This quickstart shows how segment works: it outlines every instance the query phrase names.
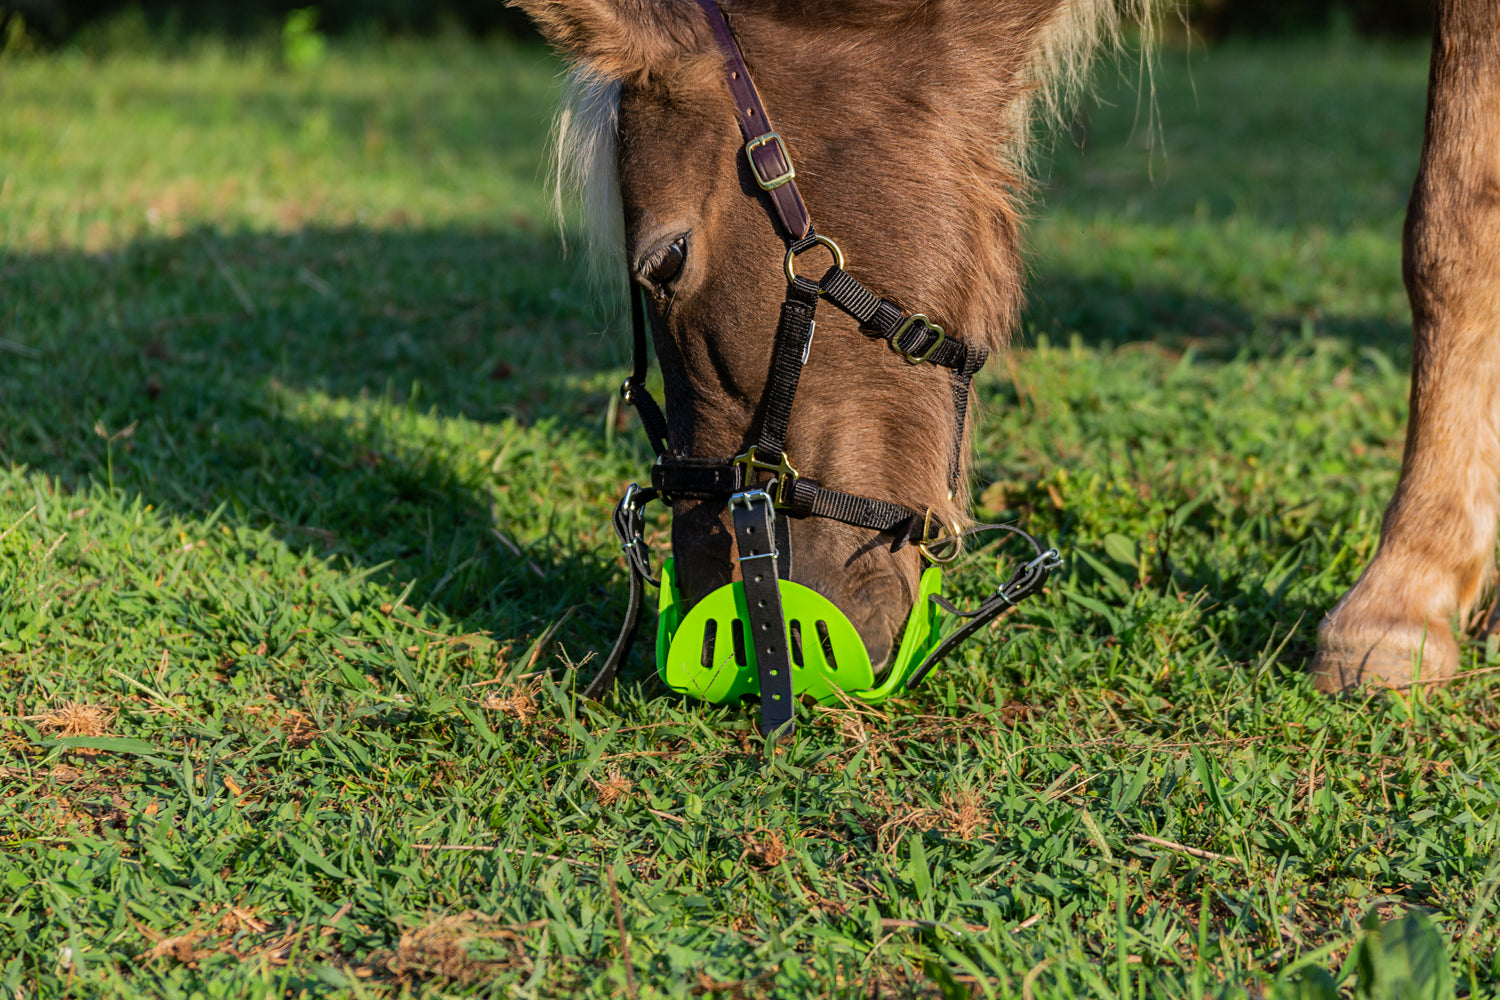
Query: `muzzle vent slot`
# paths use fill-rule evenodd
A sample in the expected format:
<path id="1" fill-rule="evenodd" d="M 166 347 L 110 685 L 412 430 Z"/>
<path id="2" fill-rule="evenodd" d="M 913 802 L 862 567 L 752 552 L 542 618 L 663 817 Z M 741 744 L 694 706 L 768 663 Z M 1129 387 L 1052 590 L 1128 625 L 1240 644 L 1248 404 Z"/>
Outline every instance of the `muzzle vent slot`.
<path id="1" fill-rule="evenodd" d="M 708 671 L 714 667 L 714 652 L 718 623 L 716 619 L 709 618 L 705 623 L 701 659 L 701 666 Z"/>
<path id="2" fill-rule="evenodd" d="M 792 620 L 789 624 L 790 650 L 794 666 L 802 669 L 805 665 L 802 643 L 802 628 L 800 620 Z"/>
<path id="3" fill-rule="evenodd" d="M 731 632 L 733 644 L 735 663 L 742 668 L 748 664 L 744 630 L 744 623 L 738 618 L 734 618 L 731 624 Z"/>
<path id="4" fill-rule="evenodd" d="M 827 665 L 837 671 L 838 666 L 829 629 L 826 621 L 819 619 L 816 623 L 816 628 Z"/>

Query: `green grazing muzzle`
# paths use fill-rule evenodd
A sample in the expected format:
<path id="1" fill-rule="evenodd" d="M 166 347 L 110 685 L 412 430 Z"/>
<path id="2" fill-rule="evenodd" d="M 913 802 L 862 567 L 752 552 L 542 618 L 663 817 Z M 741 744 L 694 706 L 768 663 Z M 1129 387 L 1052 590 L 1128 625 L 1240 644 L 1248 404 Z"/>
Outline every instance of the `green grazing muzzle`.
<path id="1" fill-rule="evenodd" d="M 837 703 L 843 695 L 876 704 L 903 690 L 909 678 L 940 643 L 940 608 L 930 598 L 940 592 L 943 571 L 936 565 L 925 569 L 893 665 L 877 686 L 870 655 L 853 624 L 828 598 L 805 586 L 785 579 L 778 582 L 790 653 L 793 690 L 797 696 L 808 695 L 825 704 Z M 670 689 L 718 704 L 759 693 L 759 675 L 753 645 L 745 641 L 751 624 L 742 582 L 733 582 L 711 592 L 684 615 L 672 558 L 662 566 L 656 653 L 658 673 Z"/>

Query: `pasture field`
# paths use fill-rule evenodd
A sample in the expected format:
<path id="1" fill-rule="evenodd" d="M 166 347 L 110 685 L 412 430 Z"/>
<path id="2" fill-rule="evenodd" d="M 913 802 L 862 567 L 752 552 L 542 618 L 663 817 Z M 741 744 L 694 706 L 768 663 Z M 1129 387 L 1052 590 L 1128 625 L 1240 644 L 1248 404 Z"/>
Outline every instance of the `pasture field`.
<path id="1" fill-rule="evenodd" d="M 173 55 L 8 57 L 0 79 L 0 997 L 781 996 L 1229 997 L 1286 994 L 1319 967 L 1353 989 L 1360 918 L 1426 911 L 1446 942 L 1459 994 L 1492 996 L 1500 979 L 1499 645 L 1473 641 L 1454 687 L 1330 701 L 1302 675 L 1320 616 L 1369 559 L 1401 455 L 1409 347 L 1399 268 L 1400 222 L 1420 143 L 1427 61 L 1423 48 L 1312 41 L 1165 53 L 1156 79 L 1166 158 L 1143 143 L 1132 67 L 1100 73 L 1101 100 L 1048 157 L 1031 237 L 1032 299 L 1018 347 L 984 376 L 975 493 L 981 516 L 1020 520 L 1067 556 L 1049 591 L 963 650 L 916 695 L 877 710 L 802 708 L 796 740 L 763 763 L 748 708 L 690 704 L 663 691 L 643 661 L 602 705 L 571 697 L 616 628 L 627 588 L 607 524 L 608 506 L 647 465 L 649 448 L 612 399 L 628 354 L 617 309 L 598 304 L 548 216 L 541 155 L 559 67 L 540 47 L 444 40 L 332 48 L 322 63 L 291 73 L 270 54 L 201 45 Z M 956 577 L 970 600 L 996 581 L 989 550 Z"/>

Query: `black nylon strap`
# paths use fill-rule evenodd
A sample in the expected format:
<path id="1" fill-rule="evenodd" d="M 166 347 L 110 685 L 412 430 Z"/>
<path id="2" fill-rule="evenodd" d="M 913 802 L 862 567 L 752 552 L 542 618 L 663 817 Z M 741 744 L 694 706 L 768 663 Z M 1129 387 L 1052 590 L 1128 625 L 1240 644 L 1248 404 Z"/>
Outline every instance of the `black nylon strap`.
<path id="1" fill-rule="evenodd" d="M 854 526 L 898 535 L 897 547 L 920 535 L 922 515 L 902 505 L 874 498 L 860 497 L 824 487 L 804 476 L 793 483 L 790 495 L 780 512 L 790 517 L 826 517 Z M 652 467 L 652 484 L 667 502 L 679 499 L 725 499 L 747 486 L 740 479 L 740 467 L 724 459 L 665 458 Z"/>
<path id="2" fill-rule="evenodd" d="M 914 522 L 920 521 L 921 515 L 904 506 L 874 498 L 860 497 L 825 488 L 809 480 L 799 479 L 793 488 L 789 513 L 795 516 L 816 516 L 829 518 L 840 522 L 881 532 L 894 532 L 904 537 L 909 535 Z"/>
<path id="3" fill-rule="evenodd" d="M 727 459 L 683 457 L 663 457 L 653 466 L 651 472 L 652 484 L 669 503 L 679 498 L 698 499 L 723 499 L 741 491 L 740 468 Z"/>
<path id="4" fill-rule="evenodd" d="M 776 462 L 784 455 L 786 434 L 802 368 L 806 360 L 814 328 L 814 319 L 819 291 L 819 284 L 799 276 L 788 286 L 774 342 L 770 372 L 763 398 L 760 430 L 756 447 L 758 457 L 764 461 Z"/>
<path id="5" fill-rule="evenodd" d="M 632 373 L 621 387 L 621 398 L 635 408 L 657 455 L 664 455 L 667 449 L 667 424 L 660 408 L 645 387 L 649 362 L 645 319 L 642 298 L 644 290 L 635 285 L 627 273 L 627 286 L 631 302 L 633 347 Z"/>
<path id="6" fill-rule="evenodd" d="M 989 352 L 984 347 L 971 347 L 958 338 L 941 334 L 929 323 L 919 320 L 902 329 L 908 318 L 895 303 L 879 297 L 846 271 L 834 265 L 825 273 L 819 284 L 823 296 L 857 320 L 865 334 L 885 338 L 893 349 L 909 357 L 922 358 L 928 363 L 958 371 L 978 372 Z"/>
<path id="7" fill-rule="evenodd" d="M 824 275 L 819 284 L 824 296 L 863 325 L 869 324 L 883 300 L 852 276 L 837 266 L 832 266 Z"/>
<path id="8" fill-rule="evenodd" d="M 794 714 L 793 692 L 787 632 L 778 583 L 773 504 L 765 492 L 757 490 L 736 495 L 731 501 L 750 628 L 746 640 L 747 647 L 752 649 L 758 670 L 760 690 L 760 729 L 763 736 L 772 739 L 792 731 Z"/>

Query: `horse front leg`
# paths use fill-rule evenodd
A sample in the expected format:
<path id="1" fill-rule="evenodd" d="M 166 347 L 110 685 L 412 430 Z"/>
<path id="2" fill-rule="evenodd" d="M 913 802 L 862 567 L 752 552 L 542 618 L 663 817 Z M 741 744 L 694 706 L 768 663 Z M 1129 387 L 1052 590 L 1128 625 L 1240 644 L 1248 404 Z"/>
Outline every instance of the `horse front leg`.
<path id="1" fill-rule="evenodd" d="M 1319 689 L 1338 692 L 1369 683 L 1399 686 L 1453 675 L 1459 659 L 1454 633 L 1481 595 L 1493 567 L 1497 516 L 1500 512 L 1500 37 L 1491 0 L 1442 0 L 1437 9 L 1423 153 L 1408 209 L 1403 245 L 1403 274 L 1412 311 L 1414 340 L 1409 422 L 1400 481 L 1385 514 L 1376 558 L 1322 622 L 1312 671 Z"/>

